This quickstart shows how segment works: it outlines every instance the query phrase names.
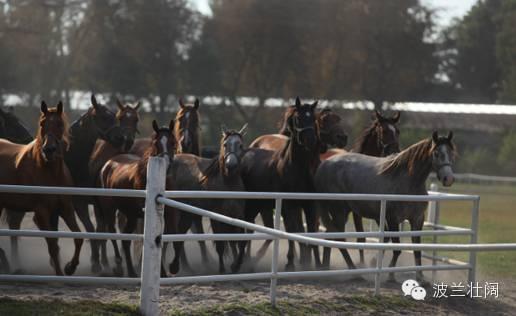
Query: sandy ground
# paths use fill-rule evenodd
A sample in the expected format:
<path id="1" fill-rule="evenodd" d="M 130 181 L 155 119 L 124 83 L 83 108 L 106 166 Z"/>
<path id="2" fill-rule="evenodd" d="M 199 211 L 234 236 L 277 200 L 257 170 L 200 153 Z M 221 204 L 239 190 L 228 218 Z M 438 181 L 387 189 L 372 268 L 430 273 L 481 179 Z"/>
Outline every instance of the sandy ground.
<path id="1" fill-rule="evenodd" d="M 163 286 L 161 290 L 161 308 L 165 312 L 171 308 L 189 310 L 202 306 L 208 306 L 213 304 L 265 302 L 269 300 L 269 281 L 250 281 L 248 282 L 231 282 L 190 285 Z M 109 302 L 117 301 L 138 304 L 139 291 L 138 287 L 126 287 L 104 286 L 99 287 L 55 284 L 10 284 L 0 283 L 0 295 L 20 299 L 60 299 L 71 301 L 88 299 Z M 323 278 L 307 280 L 279 280 L 278 299 L 292 301 L 309 301 L 315 298 L 333 299 L 338 300 L 347 295 L 357 295 L 371 296 L 374 288 L 374 275 L 368 275 L 359 280 L 342 277 Z M 509 314 L 516 306 L 516 280 L 498 280 L 478 278 L 481 285 L 485 282 L 499 282 L 499 298 L 455 299 L 432 299 L 431 272 L 425 272 L 425 277 L 430 283 L 425 286 L 428 296 L 425 304 L 435 309 L 437 313 L 452 314 L 469 314 L 473 313 L 484 314 Z M 19 243 L 22 268 L 26 274 L 36 274 L 53 275 L 53 270 L 50 266 L 45 241 L 40 238 L 21 238 Z M 218 268 L 217 257 L 212 245 L 208 242 L 211 258 L 209 263 L 200 263 L 198 242 L 186 242 L 188 256 L 196 275 L 217 274 Z M 382 282 L 382 295 L 403 295 L 399 287 L 404 280 L 414 278 L 414 273 L 396 274 L 397 283 Z M 436 282 L 455 283 L 467 280 L 466 272 L 437 272 Z M 243 272 L 270 272 L 270 250 L 268 255 L 259 262 L 247 263 L 243 268 Z M 86 241 L 81 254 L 81 262 L 75 275 L 91 275 L 89 262 L 90 246 Z M 69 239 L 61 239 L 59 243 L 61 248 L 61 258 L 63 266 L 72 256 L 73 241 Z M 334 251 L 332 255 L 332 269 L 346 269 L 345 264 L 339 252 Z M 413 265 L 413 254 L 403 252 L 397 266 Z M 280 242 L 280 272 L 286 261 L 287 242 Z M 9 256 L 10 250 L 8 237 L 0 237 L 0 245 Z M 25 218 L 22 228 L 35 229 L 29 213 Z M 371 264 L 372 259 L 376 256 L 376 252 L 366 252 L 366 264 Z M 354 260 L 358 263 L 358 251 L 351 251 Z M 387 252 L 384 259 L 384 264 L 388 264 L 391 254 Z M 253 242 L 253 251 L 257 250 L 262 242 Z M 170 248 L 168 255 L 169 261 L 174 251 Z M 60 230 L 65 228 L 64 223 L 60 223 Z M 229 257 L 226 266 L 229 270 Z M 188 275 L 182 272 L 177 276 Z M 427 265 L 431 261 L 423 260 Z M 114 262 L 111 254 L 110 263 Z M 112 254 L 111 246 L 108 253 Z"/>

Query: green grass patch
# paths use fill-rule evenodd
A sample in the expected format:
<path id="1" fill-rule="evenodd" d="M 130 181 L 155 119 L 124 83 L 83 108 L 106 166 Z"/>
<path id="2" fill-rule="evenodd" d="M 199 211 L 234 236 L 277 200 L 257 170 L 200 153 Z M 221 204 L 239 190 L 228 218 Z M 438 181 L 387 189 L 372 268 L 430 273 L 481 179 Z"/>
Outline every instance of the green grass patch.
<path id="1" fill-rule="evenodd" d="M 488 185 L 462 184 L 455 184 L 449 189 L 440 188 L 441 193 L 445 191 L 455 193 L 475 194 L 480 196 L 479 230 L 478 243 L 516 243 L 516 186 Z M 516 277 L 516 252 L 500 252 L 480 252 L 477 256 L 477 262 L 480 273 L 484 276 L 493 277 Z M 443 224 L 469 228 L 471 223 L 471 213 L 472 203 L 468 202 L 441 202 L 440 222 Z M 469 243 L 469 236 L 447 236 L 438 238 L 438 242 L 445 243 Z M 440 255 L 465 261 L 469 258 L 468 253 L 450 252 L 441 252 Z M 425 237 L 424 242 L 431 242 L 431 237 Z"/>
<path id="2" fill-rule="evenodd" d="M 8 298 L 0 298 L 0 315 L 18 316 L 33 315 L 41 316 L 52 315 L 88 316 L 101 315 L 105 316 L 140 315 L 137 306 L 130 305 L 119 303 L 104 303 L 93 301 L 64 302 L 59 300 L 50 301 L 40 300 L 16 300 Z"/>

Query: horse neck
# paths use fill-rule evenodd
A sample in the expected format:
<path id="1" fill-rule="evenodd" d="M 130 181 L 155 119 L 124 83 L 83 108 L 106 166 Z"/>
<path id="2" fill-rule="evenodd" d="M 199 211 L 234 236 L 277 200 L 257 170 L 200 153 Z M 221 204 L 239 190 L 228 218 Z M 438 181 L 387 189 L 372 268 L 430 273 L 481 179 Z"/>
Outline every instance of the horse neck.
<path id="1" fill-rule="evenodd" d="M 30 160 L 34 162 L 34 166 L 38 169 L 42 169 L 46 170 L 55 175 L 58 176 L 64 173 L 65 164 L 63 159 L 57 159 L 52 162 L 45 162 L 45 161 L 41 152 L 41 139 L 37 138 L 26 145 L 23 152 L 17 160 L 17 164 L 23 160 Z M 32 174 L 37 177 L 36 173 Z M 58 177 L 57 180 L 61 179 L 61 177 Z"/>
<path id="2" fill-rule="evenodd" d="M 301 174 L 307 171 L 312 175 L 313 175 L 320 162 L 319 158 L 318 149 L 313 151 L 308 151 L 302 146 L 298 144 L 290 137 L 285 146 L 281 152 L 280 159 L 280 164 L 285 168 L 293 169 L 297 171 Z"/>
<path id="3" fill-rule="evenodd" d="M 283 124 L 278 133 L 285 136 L 290 136 L 291 134 L 287 126 L 286 122 L 283 122 Z"/>
<path id="4" fill-rule="evenodd" d="M 87 124 L 83 124 L 81 127 L 81 120 L 79 119 L 72 124 L 70 128 L 70 145 L 68 150 L 65 156 L 65 160 L 67 164 L 70 168 L 73 174 L 73 169 L 87 167 L 91 155 L 92 155 L 98 136 L 97 132 L 93 133 L 87 128 Z"/>
<path id="5" fill-rule="evenodd" d="M 409 182 L 412 187 L 419 187 L 424 185 L 432 169 L 432 158 L 431 154 L 427 154 L 417 158 L 417 156 L 412 159 L 403 159 L 402 163 L 390 165 L 394 167 L 386 169 L 386 171 L 395 174 L 403 174 L 408 178 Z M 406 149 L 387 161 L 387 163 L 391 163 L 402 157 L 402 155 L 410 157 L 419 153 L 423 150 L 429 151 L 432 144 L 431 140 L 424 140 Z"/>
<path id="6" fill-rule="evenodd" d="M 378 139 L 378 135 L 375 128 L 374 127 L 370 129 L 370 130 L 363 138 L 357 149 L 358 149 L 357 152 L 363 154 L 371 156 L 381 157 L 382 155 L 383 150 L 379 145 Z"/>

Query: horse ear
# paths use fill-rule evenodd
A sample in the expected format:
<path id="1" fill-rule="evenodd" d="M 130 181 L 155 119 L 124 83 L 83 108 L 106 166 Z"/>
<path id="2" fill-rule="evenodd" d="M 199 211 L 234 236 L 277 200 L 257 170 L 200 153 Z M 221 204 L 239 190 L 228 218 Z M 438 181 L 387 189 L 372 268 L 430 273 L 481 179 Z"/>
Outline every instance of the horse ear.
<path id="1" fill-rule="evenodd" d="M 194 104 L 194 109 L 196 109 L 196 111 L 199 107 L 200 103 L 198 99 L 196 97 Z"/>
<path id="2" fill-rule="evenodd" d="M 185 106 L 183 102 L 183 99 L 181 98 L 179 98 L 179 104 L 181 108 L 184 108 Z"/>
<path id="3" fill-rule="evenodd" d="M 121 102 L 117 97 L 116 99 L 117 105 L 120 110 L 123 110 L 124 108 L 123 104 Z"/>
<path id="4" fill-rule="evenodd" d="M 63 105 L 62 101 L 58 101 L 60 102 L 57 105 L 57 112 L 60 116 L 63 112 Z"/>
<path id="5" fill-rule="evenodd" d="M 142 102 L 141 104 L 141 101 L 138 101 L 138 102 L 134 108 L 134 110 L 138 111 L 141 106 Z"/>
<path id="6" fill-rule="evenodd" d="M 312 103 L 310 107 L 312 111 L 316 109 L 314 108 L 316 108 L 318 104 L 318 100 L 316 100 L 316 101 Z"/>
<path id="7" fill-rule="evenodd" d="M 449 131 L 447 138 L 450 143 L 453 137 L 453 132 L 451 131 Z"/>
<path id="8" fill-rule="evenodd" d="M 399 111 L 397 111 L 393 118 L 393 121 L 395 124 L 398 123 L 401 115 L 401 112 Z"/>
<path id="9" fill-rule="evenodd" d="M 377 110 L 374 111 L 376 120 L 380 121 L 384 119 L 381 113 Z"/>
<path id="10" fill-rule="evenodd" d="M 97 109 L 99 105 L 98 104 L 98 103 L 94 94 L 92 92 L 91 98 L 91 102 L 94 108 Z"/>
<path id="11" fill-rule="evenodd" d="M 247 132 L 248 123 L 245 123 L 238 133 L 242 136 L 244 136 Z"/>
<path id="12" fill-rule="evenodd" d="M 226 126 L 223 124 L 221 126 L 222 136 L 225 137 L 227 133 L 227 131 L 228 131 Z"/>
<path id="13" fill-rule="evenodd" d="M 157 133 L 159 132 L 159 128 L 158 124 L 156 120 L 153 120 L 152 123 L 153 130 Z"/>
<path id="14" fill-rule="evenodd" d="M 48 112 L 48 107 L 45 101 L 42 101 L 41 104 L 41 111 L 45 116 Z"/>
<path id="15" fill-rule="evenodd" d="M 302 104 L 301 105 L 301 101 L 299 97 L 296 97 L 296 101 L 295 104 L 296 108 L 300 108 Z"/>
<path id="16" fill-rule="evenodd" d="M 435 130 L 432 135 L 432 140 L 433 138 L 434 143 L 437 143 L 439 138 L 438 134 L 439 133 Z"/>

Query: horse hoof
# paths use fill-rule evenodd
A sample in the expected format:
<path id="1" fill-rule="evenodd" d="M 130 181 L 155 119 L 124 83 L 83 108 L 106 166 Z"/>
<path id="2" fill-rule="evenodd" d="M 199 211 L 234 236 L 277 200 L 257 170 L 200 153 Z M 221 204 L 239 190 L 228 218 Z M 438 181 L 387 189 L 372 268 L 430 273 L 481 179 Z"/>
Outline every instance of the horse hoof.
<path id="1" fill-rule="evenodd" d="M 102 271 L 102 267 L 98 262 L 96 263 L 92 263 L 91 270 L 92 273 L 97 274 L 101 272 Z"/>
<path id="2" fill-rule="evenodd" d="M 169 266 L 169 273 L 173 275 L 176 275 L 179 271 L 179 264 L 171 263 Z"/>
<path id="3" fill-rule="evenodd" d="M 285 267 L 285 270 L 288 271 L 295 271 L 295 267 L 294 264 L 290 263 L 287 263 Z"/>
<path id="4" fill-rule="evenodd" d="M 231 270 L 233 274 L 237 273 L 240 269 L 240 265 L 238 264 L 232 264 L 231 266 Z"/>
<path id="5" fill-rule="evenodd" d="M 68 263 L 67 263 L 64 270 L 66 275 L 73 275 L 75 273 L 77 265 L 75 263 L 75 265 L 70 262 Z"/>
<path id="6" fill-rule="evenodd" d="M 113 268 L 113 274 L 117 277 L 123 277 L 124 273 L 123 268 L 121 266 L 117 265 L 117 266 Z"/>

